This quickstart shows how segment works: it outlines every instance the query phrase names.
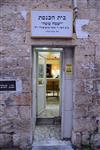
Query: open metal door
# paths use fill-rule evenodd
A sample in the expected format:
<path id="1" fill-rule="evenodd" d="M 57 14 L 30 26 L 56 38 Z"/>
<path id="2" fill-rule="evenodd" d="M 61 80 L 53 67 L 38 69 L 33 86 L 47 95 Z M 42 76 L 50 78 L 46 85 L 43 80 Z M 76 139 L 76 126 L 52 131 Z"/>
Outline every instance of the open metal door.
<path id="1" fill-rule="evenodd" d="M 37 82 L 37 110 L 36 112 L 37 118 L 41 112 L 43 112 L 46 106 L 46 62 L 45 58 L 41 55 L 40 54 L 38 51 L 38 70 L 37 79 L 38 77 Z"/>

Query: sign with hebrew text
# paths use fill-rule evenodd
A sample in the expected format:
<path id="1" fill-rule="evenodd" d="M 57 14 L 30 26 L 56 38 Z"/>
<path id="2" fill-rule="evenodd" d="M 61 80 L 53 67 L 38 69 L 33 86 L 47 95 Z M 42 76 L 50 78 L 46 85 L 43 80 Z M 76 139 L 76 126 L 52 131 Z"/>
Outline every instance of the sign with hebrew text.
<path id="1" fill-rule="evenodd" d="M 46 37 L 55 38 L 70 38 L 72 37 L 73 29 L 72 31 L 73 27 L 73 14 L 72 10 L 67 10 L 69 11 L 32 11 L 31 18 L 31 37 L 38 37 L 42 38 Z"/>
<path id="2" fill-rule="evenodd" d="M 4 80 L 0 81 L 0 91 L 16 91 L 16 81 L 9 81 L 11 80 L 7 81 L 5 80 L 3 81 Z"/>

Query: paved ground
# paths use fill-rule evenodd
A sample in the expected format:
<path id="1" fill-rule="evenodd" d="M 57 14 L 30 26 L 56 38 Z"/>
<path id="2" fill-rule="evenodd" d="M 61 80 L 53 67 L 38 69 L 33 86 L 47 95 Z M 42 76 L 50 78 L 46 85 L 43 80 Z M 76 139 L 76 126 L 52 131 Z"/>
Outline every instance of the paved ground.
<path id="1" fill-rule="evenodd" d="M 47 143 L 47 141 L 52 141 L 50 140 L 55 141 L 60 141 L 61 133 L 60 125 L 40 125 L 36 126 L 36 127 L 34 135 L 34 143 L 36 143 L 40 142 L 38 143 L 42 142 L 43 144 L 43 141 Z"/>
<path id="2" fill-rule="evenodd" d="M 61 132 L 60 125 L 39 125 L 41 126 L 36 126 L 35 134 L 34 139 L 33 147 L 32 150 L 73 150 L 71 144 L 71 142 L 69 141 L 62 141 L 61 138 L 61 134 L 60 136 Z"/>

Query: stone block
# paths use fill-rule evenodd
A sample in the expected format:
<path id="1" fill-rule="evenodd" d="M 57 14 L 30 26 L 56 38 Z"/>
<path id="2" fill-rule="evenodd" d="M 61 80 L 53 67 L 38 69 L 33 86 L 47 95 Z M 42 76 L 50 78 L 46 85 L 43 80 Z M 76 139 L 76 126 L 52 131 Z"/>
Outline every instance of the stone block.
<path id="1" fill-rule="evenodd" d="M 80 19 L 86 18 L 84 19 L 89 19 L 89 14 L 90 16 L 89 11 L 87 8 L 87 6 L 83 7 L 82 5 L 79 9 L 79 10 L 78 14 Z M 84 10 L 84 14 L 83 12 Z"/>
<path id="2" fill-rule="evenodd" d="M 25 132 L 23 131 L 28 132 L 30 132 L 32 129 L 32 122 L 31 107 L 29 106 L 19 106 L 18 109 L 18 113 L 19 113 L 18 117 L 14 118 L 13 121 L 13 125 L 15 132 L 20 131 Z"/>
<path id="3" fill-rule="evenodd" d="M 7 106 L 9 107 L 5 107 L 5 110 L 3 115 L 0 119 L 0 132 L 8 133 L 12 133 L 16 131 L 30 131 L 32 129 L 31 114 L 31 107 L 29 106 Z"/>
<path id="4" fill-rule="evenodd" d="M 18 106 L 6 106 L 5 111 L 5 116 L 10 119 L 14 119 L 14 118 L 18 117 L 19 113 L 18 115 Z"/>
<path id="5" fill-rule="evenodd" d="M 16 24 L 15 14 L 13 13 L 11 14 L 7 14 L 3 17 L 2 22 L 3 31 L 7 31 L 5 32 L 10 31 L 11 31 L 15 30 Z M 2 12 L 3 12 L 3 11 L 2 10 Z M 1 12 L 1 14 L 2 14 L 2 13 Z"/>
<path id="6" fill-rule="evenodd" d="M 92 32 L 94 33 L 90 33 L 89 36 L 89 41 L 94 43 L 95 45 L 99 45 L 98 44 L 100 40 L 100 36 L 99 32 L 96 33 Z"/>
<path id="7" fill-rule="evenodd" d="M 89 25 L 84 29 L 90 33 L 98 33 L 99 31 L 100 25 L 99 21 L 91 20 L 90 22 L 89 20 Z"/>
<path id="8" fill-rule="evenodd" d="M 95 104 L 95 107 L 100 105 L 100 92 L 98 96 L 98 93 L 96 96 L 96 94 L 92 96 L 92 101 L 94 107 Z"/>
<path id="9" fill-rule="evenodd" d="M 84 79 L 83 83 L 84 81 L 84 93 L 91 94 L 91 95 L 94 94 L 94 90 L 95 92 L 94 88 L 93 79 L 85 79 L 87 80 Z"/>
<path id="10" fill-rule="evenodd" d="M 79 148 L 81 146 L 82 142 L 82 136 L 80 132 L 72 132 L 72 142 L 73 144 L 78 146 Z"/>
<path id="11" fill-rule="evenodd" d="M 1 71 L 3 72 L 0 72 L 1 77 L 6 77 L 4 78 L 9 77 L 11 78 L 12 76 L 13 78 L 16 77 L 20 78 L 21 80 L 25 79 L 29 79 L 30 81 L 31 77 L 31 69 L 29 68 L 25 68 L 22 66 L 23 67 L 11 68 L 5 68 Z"/>
<path id="12" fill-rule="evenodd" d="M 5 3 L 2 1 L 4 0 L 1 0 L 1 11 L 2 9 L 1 17 L 3 17 L 8 14 L 14 14 L 12 13 L 16 14 L 17 10 L 17 8 L 15 0 L 11 2 L 15 2 L 15 6 L 14 3 L 10 3 L 11 0 L 9 0 L 9 4 L 7 0 L 5 0 Z M 4 4 L 3 6 L 3 2 Z"/>
<path id="13" fill-rule="evenodd" d="M 20 68 L 11 69 L 11 73 L 12 72 L 16 75 L 14 76 L 21 77 L 21 79 L 26 78 L 24 77 L 28 78 L 29 77 L 30 79 L 31 75 L 31 69 L 30 68 L 18 67 Z"/>
<path id="14" fill-rule="evenodd" d="M 77 94 L 82 94 L 85 95 L 83 94 L 90 95 L 90 98 L 93 94 L 94 96 L 95 91 L 96 93 L 95 88 L 94 79 L 76 79 L 74 83 L 74 86 L 76 86 L 74 90 L 76 93 Z"/>
<path id="15" fill-rule="evenodd" d="M 19 133 L 29 132 L 29 135 L 31 131 L 32 133 L 32 124 L 31 119 L 28 119 L 24 118 L 26 119 L 22 118 L 15 118 L 17 119 L 13 119 L 13 125 L 14 133 L 18 134 L 16 133 L 21 132 Z"/>
<path id="16" fill-rule="evenodd" d="M 75 100 L 74 104 L 78 106 L 83 105 L 85 104 L 89 106 L 92 102 L 92 95 L 86 94 L 82 93 L 84 94 L 82 94 L 78 92 L 76 92 L 75 95 Z"/>
<path id="17" fill-rule="evenodd" d="M 100 104 L 94 104 L 96 105 L 93 104 L 89 106 L 88 107 L 88 112 L 90 117 L 93 117 L 91 116 L 95 117 L 100 115 Z M 99 100 L 100 102 L 100 99 Z"/>
<path id="18" fill-rule="evenodd" d="M 98 132 L 100 135 L 100 116 L 99 114 L 96 118 L 97 128 L 98 128 Z"/>
<path id="19" fill-rule="evenodd" d="M 9 34 L 9 32 L 5 32 L 3 34 L 1 31 L 0 36 L 1 36 L 0 39 L 2 45 L 12 45 L 13 42 L 15 45 L 20 44 L 25 44 L 25 40 L 26 36 L 25 38 L 25 32 L 14 32 L 16 31 L 12 32 Z"/>
<path id="20" fill-rule="evenodd" d="M 10 56 L 10 58 L 17 58 L 17 63 L 19 63 L 19 62 L 18 58 L 23 61 L 22 58 L 27 57 L 31 56 L 30 55 L 31 50 L 31 46 L 27 45 L 23 44 L 25 45 L 19 44 L 18 45 L 14 46 L 16 45 L 2 45 L 0 48 L 0 53 L 1 55 L 0 56 L 3 56 L 1 58 L 5 60 L 6 62 Z M 24 62 L 26 63 L 25 60 Z"/>
<path id="21" fill-rule="evenodd" d="M 9 106 L 16 106 L 27 105 L 25 106 L 29 105 L 27 106 L 31 105 L 32 101 L 32 93 L 27 93 L 29 92 L 24 93 L 18 92 L 14 91 L 16 92 L 11 92 L 5 93 L 4 91 L 1 95 L 1 93 L 0 91 L 1 96 L 0 94 L 0 105 L 3 105 L 0 107 Z"/>
<path id="22" fill-rule="evenodd" d="M 88 6 L 88 8 L 95 8 L 96 6 L 96 1 L 94 0 L 88 0 L 87 4 Z"/>
<path id="23" fill-rule="evenodd" d="M 12 146 L 12 135 L 8 134 L 1 134 L 0 132 L 0 148 L 5 147 L 9 148 L 7 147 Z"/>
<path id="24" fill-rule="evenodd" d="M 81 46 L 76 48 L 75 55 L 75 63 L 76 61 L 75 68 L 75 77 L 78 78 L 93 78 L 95 75 L 95 68 L 94 61 L 95 57 L 94 48 L 93 44 L 92 46 L 85 45 L 87 46 Z"/>
<path id="25" fill-rule="evenodd" d="M 3 133 L 7 134 L 10 134 L 14 132 L 13 124 L 13 120 L 8 118 L 4 116 L 0 118 L 0 134 L 5 134 Z"/>
<path id="26" fill-rule="evenodd" d="M 7 99 L 9 96 L 5 94 L 1 94 L 0 92 L 1 96 L 0 94 L 0 105 L 5 105 L 5 101 L 4 103 L 5 99 Z"/>
<path id="27" fill-rule="evenodd" d="M 99 78 L 100 76 L 100 45 L 97 45 L 96 48 L 96 52 L 95 63 L 96 71 L 95 69 L 95 74 L 96 78 Z"/>
<path id="28" fill-rule="evenodd" d="M 97 7 L 96 18 L 98 20 L 100 20 L 100 4 L 99 0 L 98 1 Z"/>
<path id="29" fill-rule="evenodd" d="M 11 40 L 7 33 L 0 32 L 0 40 L 1 44 L 0 42 L 1 45 L 6 45 L 10 42 L 11 44 Z"/>
<path id="30" fill-rule="evenodd" d="M 81 60 L 76 63 L 78 63 L 76 67 L 74 68 L 76 68 L 75 77 L 78 78 L 86 78 L 84 79 L 89 78 L 87 79 L 91 78 L 94 78 L 95 76 L 95 69 L 94 60 L 93 60 L 89 62 L 89 59 L 87 62 L 86 58 L 87 59 L 85 56 L 84 61 L 84 62 Z"/>
<path id="31" fill-rule="evenodd" d="M 76 94 L 80 94 L 84 93 L 84 80 L 82 79 L 75 79 L 74 84 L 74 90 Z"/>
<path id="32" fill-rule="evenodd" d="M 78 0 L 77 3 L 78 7 L 81 8 L 87 8 L 87 0 L 82 1 Z"/>
<path id="33" fill-rule="evenodd" d="M 94 134 L 91 139 L 91 143 L 94 148 L 94 149 L 99 148 L 100 148 L 100 134 Z"/>
<path id="34" fill-rule="evenodd" d="M 32 91 L 32 85 L 31 81 L 23 81 L 23 91 L 24 93 L 28 93 L 28 92 Z M 29 96 L 29 98 L 30 98 L 30 97 Z"/>
<path id="35" fill-rule="evenodd" d="M 32 142 L 32 133 L 26 133 L 28 132 L 21 133 L 23 132 L 18 132 L 14 134 L 13 137 L 13 144 L 15 147 L 19 147 L 21 149 L 27 149 L 31 148 Z"/>
<path id="36" fill-rule="evenodd" d="M 24 18 L 21 13 L 20 10 L 18 14 L 16 5 L 11 5 L 13 4 L 9 5 L 6 5 L 6 4 L 1 7 L 2 12 L 1 10 L 2 21 L 3 31 L 6 32 L 15 30 L 16 32 L 21 31 L 21 32 L 25 30 L 26 24 Z M 4 10 L 6 11 L 3 11 Z"/>
<path id="37" fill-rule="evenodd" d="M 22 32 L 26 31 L 26 22 L 25 20 L 26 16 L 24 19 L 24 16 L 21 10 L 16 16 L 16 32 Z M 27 13 L 27 12 L 26 11 L 26 13 Z"/>
<path id="38" fill-rule="evenodd" d="M 26 31 L 22 32 L 12 32 L 7 36 L 9 36 L 11 40 L 8 42 L 13 42 L 17 45 L 18 44 L 22 44 L 20 43 L 24 44 L 25 42 L 25 37 L 26 39 L 25 35 L 26 37 L 25 32 Z"/>
<path id="39" fill-rule="evenodd" d="M 83 105 L 74 106 L 73 117 L 75 119 L 80 118 L 84 118 L 89 116 L 88 109 L 88 108 L 87 104 L 81 104 Z"/>
<path id="40" fill-rule="evenodd" d="M 97 20 L 97 11 L 96 7 L 94 8 L 92 8 L 88 9 L 89 13 L 89 18 L 92 20 Z M 97 24 L 97 26 L 98 26 L 98 25 Z"/>
<path id="41" fill-rule="evenodd" d="M 4 112 L 5 106 L 3 104 L 0 104 L 0 116 L 1 118 L 4 114 Z"/>
<path id="42" fill-rule="evenodd" d="M 16 57 L 10 58 L 12 57 L 6 57 L 8 58 L 4 57 L 0 59 L 0 61 L 1 67 L 8 68 L 10 68 L 12 64 L 12 67 L 17 67 L 17 58 Z"/>
<path id="43" fill-rule="evenodd" d="M 30 119 L 32 115 L 31 114 L 31 107 L 29 106 L 6 106 L 5 108 L 5 112 L 4 116 L 5 116 L 9 119 L 13 119 L 11 120 L 15 119 L 14 120 L 18 118 L 27 120 L 31 120 Z"/>
<path id="44" fill-rule="evenodd" d="M 96 56 L 98 59 L 99 61 L 100 59 L 97 57 L 100 57 L 100 47 L 99 42 L 97 46 L 96 44 L 96 50 L 95 48 L 96 52 Z"/>
<path id="45" fill-rule="evenodd" d="M 12 101 L 12 106 L 14 102 L 14 105 L 27 105 L 25 106 L 29 105 L 27 106 L 31 105 L 32 101 L 32 94 L 30 93 L 28 93 L 28 89 L 26 93 L 14 94 L 10 96 L 10 98 Z M 25 86 L 25 88 L 26 88 L 26 87 Z"/>
<path id="46" fill-rule="evenodd" d="M 84 132 L 85 131 L 86 132 L 91 131 L 89 132 L 93 132 L 97 129 L 97 125 L 96 122 L 94 118 L 80 118 L 76 119 L 73 119 L 73 130 L 76 132 Z"/>
<path id="47" fill-rule="evenodd" d="M 31 118 L 32 117 L 31 110 L 32 107 L 30 106 L 20 106 L 19 109 L 19 111 L 21 119 L 26 119 L 26 120 Z"/>
<path id="48" fill-rule="evenodd" d="M 82 135 L 82 144 L 85 145 L 89 145 L 90 143 L 90 137 L 89 132 L 83 132 Z"/>
<path id="49" fill-rule="evenodd" d="M 83 59 L 82 60 L 84 61 L 84 56 L 91 56 L 95 55 L 95 47 L 94 42 L 93 44 L 90 40 L 89 42 L 89 39 L 80 39 L 76 42 L 78 42 L 76 47 L 75 48 L 75 53 L 76 61 L 79 60 Z M 85 42 L 85 46 L 84 44 Z M 80 44 L 79 45 L 79 43 L 80 43 Z"/>
<path id="50" fill-rule="evenodd" d="M 100 122 L 99 120 L 98 127 L 98 132 L 100 135 Z"/>
<path id="51" fill-rule="evenodd" d="M 22 57 L 17 57 L 17 67 L 20 67 L 21 66 L 25 68 L 30 68 L 31 66 L 31 57 L 29 56 L 26 56 Z"/>

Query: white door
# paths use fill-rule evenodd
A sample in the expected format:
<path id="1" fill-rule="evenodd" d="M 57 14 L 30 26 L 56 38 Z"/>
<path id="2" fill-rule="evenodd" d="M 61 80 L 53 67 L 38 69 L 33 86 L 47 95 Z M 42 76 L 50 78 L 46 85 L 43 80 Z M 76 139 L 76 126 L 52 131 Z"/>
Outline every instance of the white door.
<path id="1" fill-rule="evenodd" d="M 38 51 L 38 72 L 37 87 L 37 111 L 36 112 L 38 117 L 40 113 L 43 112 L 46 106 L 46 62 L 45 58 L 41 55 L 40 55 Z"/>

